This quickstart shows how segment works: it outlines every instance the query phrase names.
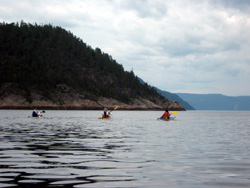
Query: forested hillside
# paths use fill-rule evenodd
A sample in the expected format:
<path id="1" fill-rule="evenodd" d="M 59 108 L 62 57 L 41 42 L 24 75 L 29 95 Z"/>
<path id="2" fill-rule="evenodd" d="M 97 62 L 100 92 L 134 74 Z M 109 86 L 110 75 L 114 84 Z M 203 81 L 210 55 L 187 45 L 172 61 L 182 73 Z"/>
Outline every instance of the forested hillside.
<path id="1" fill-rule="evenodd" d="M 20 90 L 19 94 L 21 93 L 30 104 L 34 104 L 34 100 L 38 100 L 37 95 L 41 99 L 46 100 L 50 100 L 54 103 L 62 105 L 66 103 L 60 94 L 65 93 L 71 93 L 71 97 L 76 94 L 79 99 L 89 99 L 96 102 L 100 97 L 111 98 L 129 105 L 133 100 L 142 98 L 165 107 L 169 102 L 154 89 L 146 84 L 141 84 L 136 75 L 131 71 L 125 71 L 122 65 L 118 64 L 110 55 L 103 52 L 99 48 L 93 49 L 79 38 L 75 36 L 70 32 L 60 27 L 54 27 L 51 25 L 39 25 L 22 22 L 20 23 L 0 23 L 0 73 L 1 77 L 0 82 L 1 90 L 0 97 L 3 99 L 6 95 L 11 94 L 15 91 Z"/>

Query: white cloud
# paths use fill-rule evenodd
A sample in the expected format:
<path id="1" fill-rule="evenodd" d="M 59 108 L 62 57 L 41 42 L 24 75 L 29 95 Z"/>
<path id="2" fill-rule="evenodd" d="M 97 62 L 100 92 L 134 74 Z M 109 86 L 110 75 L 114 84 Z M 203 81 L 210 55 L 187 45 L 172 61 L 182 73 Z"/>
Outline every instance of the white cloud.
<path id="1" fill-rule="evenodd" d="M 0 11 L 0 21 L 11 22 L 23 21 L 32 23 L 45 24 L 50 23 L 55 26 L 60 26 L 70 31 L 94 48 L 99 47 L 106 53 L 108 53 L 129 71 L 133 68 L 134 72 L 145 81 L 164 90 L 172 92 L 205 93 L 220 93 L 230 95 L 250 95 L 249 83 L 250 79 L 250 57 L 249 53 L 250 47 L 249 31 L 250 27 L 250 2 L 242 0 L 238 1 L 232 0 L 208 0 L 204 1 L 192 0 L 177 1 L 173 0 L 168 1 L 160 0 L 128 0 L 124 1 L 118 0 L 66 0 L 61 1 L 51 0 L 40 0 L 34 1 L 24 0 L 20 1 L 8 0 L 1 0 Z"/>

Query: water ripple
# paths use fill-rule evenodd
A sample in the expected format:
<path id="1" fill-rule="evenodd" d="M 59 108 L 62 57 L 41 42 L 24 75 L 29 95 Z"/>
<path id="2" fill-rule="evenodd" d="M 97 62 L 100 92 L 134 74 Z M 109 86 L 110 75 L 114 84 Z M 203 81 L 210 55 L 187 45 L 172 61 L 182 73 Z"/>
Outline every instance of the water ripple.
<path id="1" fill-rule="evenodd" d="M 27 111 L 1 111 L 0 117 L 2 124 L 0 128 L 0 187 L 79 187 L 192 187 L 249 187 L 250 183 L 250 148 L 249 143 L 250 123 L 249 112 L 239 112 L 237 116 L 223 112 L 179 112 L 176 121 L 164 122 L 154 121 L 154 117 L 158 117 L 159 112 L 117 112 L 114 118 L 106 121 L 98 120 L 100 112 L 94 111 L 48 111 L 45 118 L 27 118 Z M 49 118 L 50 113 L 55 115 Z M 234 120 L 239 117 L 238 121 Z"/>

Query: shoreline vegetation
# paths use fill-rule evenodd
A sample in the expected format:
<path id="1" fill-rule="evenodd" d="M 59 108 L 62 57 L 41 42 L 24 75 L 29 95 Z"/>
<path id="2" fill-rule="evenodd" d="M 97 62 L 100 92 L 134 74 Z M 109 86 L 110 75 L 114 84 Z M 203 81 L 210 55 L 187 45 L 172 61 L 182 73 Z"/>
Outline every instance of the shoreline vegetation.
<path id="1" fill-rule="evenodd" d="M 169 100 L 157 92 L 155 88 L 146 83 L 142 83 L 132 70 L 127 72 L 121 64 L 117 63 L 109 54 L 102 52 L 100 48 L 93 49 L 79 38 L 75 36 L 70 32 L 60 27 L 55 27 L 51 25 L 41 25 L 26 23 L 22 21 L 19 23 L 0 23 L 0 73 L 1 77 L 0 82 L 0 109 L 31 109 L 35 107 L 49 109 L 103 109 L 103 107 L 112 108 L 119 105 L 119 109 L 130 110 L 162 110 L 167 108 L 170 110 L 185 110 L 181 104 Z"/>

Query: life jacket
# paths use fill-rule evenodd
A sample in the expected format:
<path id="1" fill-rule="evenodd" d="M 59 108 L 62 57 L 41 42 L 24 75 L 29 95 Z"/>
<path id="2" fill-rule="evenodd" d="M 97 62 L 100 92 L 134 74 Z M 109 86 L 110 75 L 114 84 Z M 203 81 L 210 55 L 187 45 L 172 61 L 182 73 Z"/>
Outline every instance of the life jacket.
<path id="1" fill-rule="evenodd" d="M 162 116 L 161 118 L 169 119 L 170 114 L 165 112 Z"/>
<path id="2" fill-rule="evenodd" d="M 38 115 L 36 111 L 33 111 L 32 116 L 33 117 L 38 117 Z"/>
<path id="3" fill-rule="evenodd" d="M 109 117 L 107 113 L 107 112 L 104 111 L 103 116 L 105 118 Z"/>

